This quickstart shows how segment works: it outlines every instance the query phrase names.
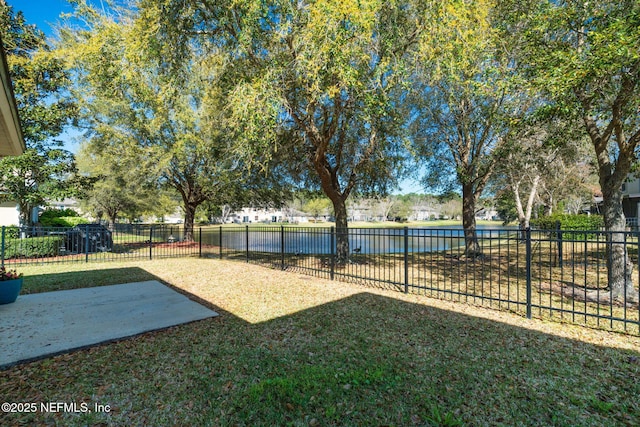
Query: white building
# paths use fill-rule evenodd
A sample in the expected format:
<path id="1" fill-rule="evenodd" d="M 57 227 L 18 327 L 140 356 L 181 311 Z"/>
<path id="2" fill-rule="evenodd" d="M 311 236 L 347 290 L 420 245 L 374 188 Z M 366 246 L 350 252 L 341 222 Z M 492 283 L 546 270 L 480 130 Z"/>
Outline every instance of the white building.
<path id="1" fill-rule="evenodd" d="M 228 217 L 227 223 L 240 223 L 244 224 L 259 223 L 274 223 L 278 222 L 299 223 L 304 223 L 308 222 L 308 218 L 304 213 L 291 209 L 259 208 L 254 208 L 248 207 L 231 213 Z"/>
<path id="2" fill-rule="evenodd" d="M 434 207 L 427 203 L 417 203 L 413 208 L 408 219 L 412 221 L 426 221 L 438 218 L 440 216 L 440 212 Z"/>
<path id="3" fill-rule="evenodd" d="M 0 226 L 6 226 L 19 225 L 20 219 L 20 214 L 18 205 L 14 202 L 5 202 L 0 204 Z"/>
<path id="4" fill-rule="evenodd" d="M 361 200 L 351 205 L 347 206 L 349 221 L 372 221 L 373 217 L 371 202 L 367 200 Z"/>
<path id="5" fill-rule="evenodd" d="M 485 220 L 489 221 L 492 220 L 496 220 L 498 217 L 498 211 L 492 208 L 484 208 L 477 212 L 476 211 L 475 218 L 478 220 Z"/>

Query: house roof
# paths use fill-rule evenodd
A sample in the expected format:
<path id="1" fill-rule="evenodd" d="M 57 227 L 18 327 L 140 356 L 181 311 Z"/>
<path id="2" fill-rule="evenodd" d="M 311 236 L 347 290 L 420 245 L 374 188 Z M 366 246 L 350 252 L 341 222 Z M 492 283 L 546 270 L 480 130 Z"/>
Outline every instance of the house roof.
<path id="1" fill-rule="evenodd" d="M 0 157 L 20 155 L 26 150 L 25 143 L 21 128 L 15 99 L 12 87 L 4 49 L 1 38 L 0 39 L 0 78 L 1 82 L 0 97 Z"/>

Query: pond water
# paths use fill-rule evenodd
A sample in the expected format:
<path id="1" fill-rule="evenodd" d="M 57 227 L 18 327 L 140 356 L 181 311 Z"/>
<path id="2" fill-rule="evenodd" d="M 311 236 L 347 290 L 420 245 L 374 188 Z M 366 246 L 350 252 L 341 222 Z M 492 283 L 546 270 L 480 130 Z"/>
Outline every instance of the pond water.
<path id="1" fill-rule="evenodd" d="M 331 236 L 330 229 L 320 228 L 288 227 L 281 228 L 275 227 L 251 228 L 247 228 L 223 229 L 222 244 L 224 248 L 239 250 L 247 250 L 247 243 L 250 251 L 269 252 L 279 253 L 284 243 L 284 252 L 291 254 L 330 254 L 332 242 L 335 242 L 335 236 Z M 349 228 L 350 251 L 364 254 L 403 253 L 405 246 L 405 228 Z M 464 236 L 462 227 L 451 226 L 447 227 L 412 228 L 408 229 L 406 239 L 408 252 L 427 252 L 444 250 L 464 246 Z M 477 230 L 478 238 L 483 239 L 495 239 L 504 238 L 509 233 L 513 233 L 514 228 L 487 228 L 479 226 Z M 216 235 L 213 242 L 219 242 L 219 235 Z"/>

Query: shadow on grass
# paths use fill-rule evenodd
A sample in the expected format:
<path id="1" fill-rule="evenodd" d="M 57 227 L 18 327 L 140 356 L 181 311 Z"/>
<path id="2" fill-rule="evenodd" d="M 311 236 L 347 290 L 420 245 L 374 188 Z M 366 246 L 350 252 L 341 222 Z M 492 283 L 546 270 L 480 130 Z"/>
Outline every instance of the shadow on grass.
<path id="1" fill-rule="evenodd" d="M 242 363 L 253 374 L 247 379 L 239 368 L 234 386 L 239 388 L 229 403 L 237 411 L 228 421 L 248 420 L 250 424 L 294 424 L 315 418 L 327 424 L 345 425 L 386 424 L 405 425 L 446 424 L 445 417 L 469 424 L 582 425 L 639 424 L 640 408 L 634 397 L 639 394 L 637 353 L 591 345 L 501 323 L 367 293 L 362 293 L 351 297 L 247 328 L 247 345 L 255 350 L 235 352 L 228 360 L 237 360 L 242 353 Z"/>
<path id="2" fill-rule="evenodd" d="M 455 312 L 370 293 L 362 293 L 260 323 L 248 323 L 222 307 L 207 304 L 222 316 L 14 368 L 0 374 L 0 393 L 10 401 L 79 401 L 90 395 L 93 402 L 108 404 L 114 409 L 109 413 L 10 414 L 9 422 L 62 422 L 71 426 L 104 423 L 139 425 L 403 425 L 640 425 L 638 352 L 600 346 Z"/>

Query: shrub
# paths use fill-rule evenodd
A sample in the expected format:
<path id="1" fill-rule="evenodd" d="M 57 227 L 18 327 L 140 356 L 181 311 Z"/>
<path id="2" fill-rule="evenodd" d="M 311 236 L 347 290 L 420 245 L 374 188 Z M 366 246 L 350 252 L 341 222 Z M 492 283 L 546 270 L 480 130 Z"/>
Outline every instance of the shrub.
<path id="1" fill-rule="evenodd" d="M 556 230 L 558 221 L 560 223 L 560 230 L 600 230 L 604 225 L 603 217 L 600 215 L 568 214 L 553 214 L 555 215 L 541 217 L 531 221 L 531 225 L 536 228 L 543 230 Z"/>
<path id="2" fill-rule="evenodd" d="M 65 209 L 47 209 L 40 214 L 40 219 L 43 219 L 59 217 L 75 217 L 80 216 L 79 213 L 72 209 L 69 208 Z"/>
<path id="3" fill-rule="evenodd" d="M 50 227 L 74 227 L 80 224 L 87 224 L 91 222 L 83 217 L 57 217 L 59 218 L 52 219 Z"/>
<path id="4" fill-rule="evenodd" d="M 72 227 L 82 223 L 86 223 L 90 222 L 81 217 L 77 212 L 72 209 L 47 209 L 39 216 L 39 221 L 42 226 L 49 227 Z"/>
<path id="5" fill-rule="evenodd" d="M 64 246 L 65 238 L 61 236 L 48 236 L 46 237 L 36 237 L 20 239 L 7 239 L 5 245 L 5 259 L 23 257 L 29 258 L 38 257 L 47 257 L 59 255 L 60 248 Z"/>
<path id="6" fill-rule="evenodd" d="M 6 226 L 5 229 L 5 239 L 16 239 L 20 237 L 20 231 L 19 227 L 15 226 Z"/>

